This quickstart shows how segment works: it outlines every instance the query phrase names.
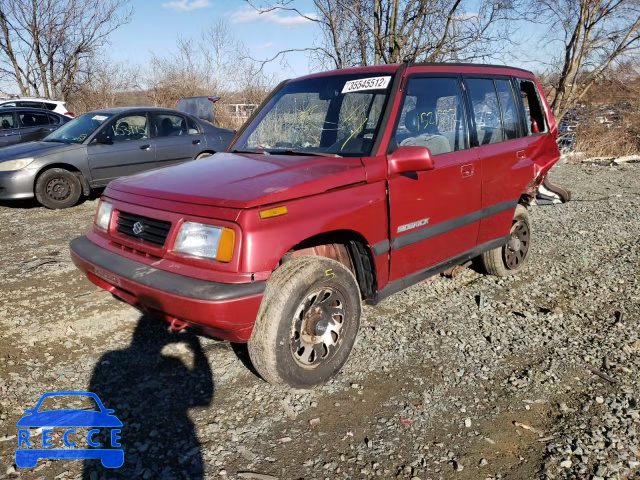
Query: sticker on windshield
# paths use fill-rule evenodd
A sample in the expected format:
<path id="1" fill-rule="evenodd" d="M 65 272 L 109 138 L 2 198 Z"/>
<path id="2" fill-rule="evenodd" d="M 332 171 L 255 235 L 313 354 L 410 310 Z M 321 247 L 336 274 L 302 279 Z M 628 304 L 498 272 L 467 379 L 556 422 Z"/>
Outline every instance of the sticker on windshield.
<path id="1" fill-rule="evenodd" d="M 107 116 L 99 115 L 94 115 L 92 118 L 92 120 L 96 120 L 101 122 L 107 119 L 108 118 Z"/>
<path id="2" fill-rule="evenodd" d="M 341 93 L 348 93 L 358 91 L 380 89 L 385 89 L 388 85 L 390 81 L 391 77 L 389 76 L 385 76 L 383 77 L 372 77 L 349 81 L 345 83 Z"/>

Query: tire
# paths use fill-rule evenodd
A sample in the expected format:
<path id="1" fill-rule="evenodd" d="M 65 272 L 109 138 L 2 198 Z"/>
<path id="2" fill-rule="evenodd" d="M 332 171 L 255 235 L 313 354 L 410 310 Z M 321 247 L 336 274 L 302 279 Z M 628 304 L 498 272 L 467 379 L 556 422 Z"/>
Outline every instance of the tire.
<path id="1" fill-rule="evenodd" d="M 61 168 L 52 168 L 42 173 L 38 178 L 35 185 L 35 195 L 38 202 L 44 206 L 51 209 L 58 209 L 69 208 L 77 203 L 82 193 L 82 186 L 77 174 Z"/>
<path id="2" fill-rule="evenodd" d="M 514 274 L 522 268 L 529 257 L 531 238 L 531 226 L 527 209 L 522 205 L 518 204 L 515 213 L 510 234 L 510 241 L 505 245 L 486 252 L 479 256 L 479 261 L 480 265 L 484 272 L 491 275 L 500 276 L 506 276 Z"/>
<path id="3" fill-rule="evenodd" d="M 197 160 L 208 157 L 212 156 L 215 153 L 207 152 L 203 152 L 199 154 L 194 158 Z"/>
<path id="4" fill-rule="evenodd" d="M 248 345 L 249 355 L 256 370 L 264 380 L 272 384 L 289 386 L 298 389 L 310 389 L 325 383 L 339 372 L 350 354 L 358 332 L 361 313 L 361 299 L 359 287 L 353 273 L 342 264 L 332 259 L 314 256 L 302 256 L 284 263 L 270 277 Z"/>

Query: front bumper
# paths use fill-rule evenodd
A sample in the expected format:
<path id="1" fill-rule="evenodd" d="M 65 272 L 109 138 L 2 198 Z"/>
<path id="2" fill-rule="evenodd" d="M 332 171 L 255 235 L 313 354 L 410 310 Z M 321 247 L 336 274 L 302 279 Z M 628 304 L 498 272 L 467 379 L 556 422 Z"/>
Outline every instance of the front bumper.
<path id="1" fill-rule="evenodd" d="M 70 245 L 71 255 L 74 264 L 87 275 L 88 279 L 98 286 L 108 291 L 118 298 L 140 309 L 162 317 L 171 322 L 185 322 L 213 336 L 235 342 L 246 342 L 250 337 L 266 284 L 262 282 L 230 284 L 207 281 L 157 269 L 129 259 L 107 250 L 93 243 L 86 237 L 80 237 L 73 240 Z"/>
<path id="2" fill-rule="evenodd" d="M 25 168 L 20 170 L 0 172 L 0 200 L 7 200 L 31 198 L 34 197 L 34 186 L 36 171 Z"/>

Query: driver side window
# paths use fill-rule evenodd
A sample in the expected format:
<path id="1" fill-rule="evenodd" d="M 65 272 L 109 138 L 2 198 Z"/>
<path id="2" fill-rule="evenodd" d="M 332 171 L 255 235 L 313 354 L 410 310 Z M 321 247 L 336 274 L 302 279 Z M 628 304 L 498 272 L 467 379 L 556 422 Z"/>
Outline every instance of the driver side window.
<path id="1" fill-rule="evenodd" d="M 457 78 L 428 78 L 412 77 L 409 81 L 395 133 L 390 146 L 390 152 L 401 146 L 420 146 L 429 148 L 433 156 L 467 149 L 467 139 L 466 124 L 459 83 Z"/>
<path id="2" fill-rule="evenodd" d="M 147 120 L 146 115 L 137 114 L 139 115 L 132 115 L 119 118 L 108 128 L 107 134 L 111 136 L 114 143 L 145 139 L 149 138 Z"/>

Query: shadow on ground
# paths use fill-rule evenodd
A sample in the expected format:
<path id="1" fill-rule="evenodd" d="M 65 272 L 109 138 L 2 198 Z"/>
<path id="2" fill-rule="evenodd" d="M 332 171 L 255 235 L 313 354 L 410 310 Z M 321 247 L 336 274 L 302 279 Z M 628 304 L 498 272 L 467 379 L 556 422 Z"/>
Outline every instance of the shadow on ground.
<path id="1" fill-rule="evenodd" d="M 136 326 L 131 343 L 126 349 L 112 351 L 103 355 L 96 366 L 91 379 L 89 390 L 99 396 L 106 408 L 115 410 L 115 414 L 123 423 L 121 440 L 124 451 L 124 465 L 117 469 L 105 469 L 98 460 L 85 460 L 83 479 L 101 479 L 105 474 L 109 478 L 179 478 L 200 479 L 205 475 L 200 445 L 194 426 L 189 417 L 189 410 L 195 407 L 204 407 L 212 404 L 214 393 L 214 384 L 210 367 L 197 335 L 188 331 L 177 333 L 171 332 L 164 321 L 143 314 Z M 188 356 L 193 357 L 192 365 L 187 365 L 182 359 L 163 352 L 164 347 L 174 344 L 183 353 L 188 349 Z M 104 432 L 104 437 L 99 440 L 109 446 L 108 432 Z"/>

